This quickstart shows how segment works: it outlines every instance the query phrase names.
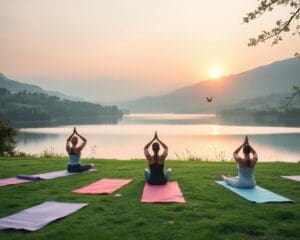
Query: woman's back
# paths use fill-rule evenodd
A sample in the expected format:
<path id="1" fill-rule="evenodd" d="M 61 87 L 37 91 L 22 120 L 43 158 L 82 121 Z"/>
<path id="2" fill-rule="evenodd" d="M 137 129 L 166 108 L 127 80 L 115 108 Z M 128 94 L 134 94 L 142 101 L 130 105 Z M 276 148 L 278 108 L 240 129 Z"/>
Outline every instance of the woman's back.
<path id="1" fill-rule="evenodd" d="M 158 176 L 159 175 L 164 175 L 164 164 L 152 163 L 153 164 L 149 164 L 149 166 L 151 174 Z"/>
<path id="2" fill-rule="evenodd" d="M 252 158 L 245 158 L 237 157 L 239 158 L 235 159 L 240 167 L 243 168 L 255 168 L 255 167 L 257 160 L 258 159 Z"/>

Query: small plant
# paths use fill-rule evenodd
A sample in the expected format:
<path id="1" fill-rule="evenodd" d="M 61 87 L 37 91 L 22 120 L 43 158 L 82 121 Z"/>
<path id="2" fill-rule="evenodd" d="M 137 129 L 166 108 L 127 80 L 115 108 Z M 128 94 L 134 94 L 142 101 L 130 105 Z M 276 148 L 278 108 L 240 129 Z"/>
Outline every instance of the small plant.
<path id="1" fill-rule="evenodd" d="M 191 161 L 197 161 L 201 162 L 205 160 L 199 156 L 195 155 L 197 154 L 195 153 L 192 154 L 189 150 L 189 148 L 188 150 L 186 147 L 185 152 L 179 153 L 175 152 L 175 155 L 178 160 Z"/>
<path id="2" fill-rule="evenodd" d="M 46 158 L 57 157 L 62 157 L 65 156 L 61 153 L 58 153 L 54 150 L 56 149 L 51 146 L 50 149 L 46 149 L 41 152 L 40 157 Z"/>
<path id="3" fill-rule="evenodd" d="M 175 152 L 176 159 L 180 160 L 189 161 L 203 162 L 206 161 L 206 162 L 211 161 L 217 161 L 221 162 L 228 161 L 232 161 L 232 159 L 227 159 L 226 155 L 227 155 L 225 151 L 223 150 L 219 150 L 215 147 L 211 147 L 213 148 L 209 151 L 209 155 L 204 153 L 200 155 L 197 155 L 197 153 L 191 153 L 191 151 L 190 150 L 186 148 L 185 150 L 186 151 L 181 153 Z"/>
<path id="4" fill-rule="evenodd" d="M 29 154 L 25 152 L 17 150 L 15 150 L 12 155 L 14 157 L 18 157 L 22 158 L 27 157 L 37 157 L 31 154 Z"/>

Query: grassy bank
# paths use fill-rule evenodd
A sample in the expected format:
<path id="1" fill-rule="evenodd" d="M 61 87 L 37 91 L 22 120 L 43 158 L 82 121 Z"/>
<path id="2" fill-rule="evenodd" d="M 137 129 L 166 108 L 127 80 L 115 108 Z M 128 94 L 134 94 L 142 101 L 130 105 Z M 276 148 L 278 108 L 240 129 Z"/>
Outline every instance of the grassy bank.
<path id="1" fill-rule="evenodd" d="M 87 207 L 68 217 L 55 222 L 34 233 L 18 231 L 0 231 L 0 239 L 123 239 L 142 239 L 146 240 L 155 239 L 235 239 L 300 239 L 300 183 L 280 178 L 281 175 L 300 175 L 300 163 L 259 163 L 255 174 L 258 185 L 297 201 L 293 204 L 253 204 L 243 199 L 214 183 L 221 173 L 235 175 L 237 169 L 233 163 L 188 162 L 176 161 L 168 161 L 165 167 L 171 167 L 174 174 L 171 179 L 178 181 L 187 202 L 186 204 L 140 204 L 140 200 L 144 183 L 143 170 L 146 166 L 146 161 L 134 161 L 93 160 L 98 171 L 86 174 L 4 187 L 0 187 L 0 218 L 48 200 L 90 203 Z M 67 160 L 62 158 L 32 159 L 0 158 L 0 178 L 10 177 L 21 173 L 30 174 L 59 170 L 64 168 Z M 74 189 L 78 188 L 105 177 L 116 178 L 135 178 L 134 182 L 117 191 L 123 197 L 115 198 L 114 194 L 105 196 L 77 195 L 70 192 Z"/>

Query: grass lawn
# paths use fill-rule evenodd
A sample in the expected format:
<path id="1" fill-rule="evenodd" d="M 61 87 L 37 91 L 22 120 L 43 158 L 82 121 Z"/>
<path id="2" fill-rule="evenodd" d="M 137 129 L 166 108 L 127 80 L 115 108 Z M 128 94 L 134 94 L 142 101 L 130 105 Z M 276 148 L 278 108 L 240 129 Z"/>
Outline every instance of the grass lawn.
<path id="1" fill-rule="evenodd" d="M 258 185 L 296 201 L 295 203 L 269 204 L 254 204 L 243 199 L 215 183 L 221 173 L 236 175 L 236 168 L 234 163 L 167 161 L 166 166 L 173 169 L 172 179 L 178 181 L 187 202 L 183 204 L 141 204 L 140 200 L 144 184 L 143 171 L 146 166 L 146 161 L 133 160 L 129 161 L 101 160 L 91 160 L 86 162 L 93 162 L 98 170 L 94 172 L 50 180 L 46 180 L 11 186 L 0 187 L 0 218 L 49 200 L 68 202 L 78 202 L 89 203 L 89 205 L 74 214 L 50 224 L 37 232 L 29 232 L 5 230 L 0 232 L 0 239 L 48 239 L 115 239 L 120 240 L 131 239 L 152 240 L 165 239 L 205 239 L 209 240 L 226 239 L 273 239 L 300 239 L 300 182 L 291 181 L 280 177 L 282 175 L 300 175 L 300 163 L 258 163 L 255 174 Z M 29 159 L 0 158 L 0 178 L 15 176 L 19 174 L 32 174 L 60 170 L 65 168 L 67 160 L 62 158 Z M 117 198 L 113 195 L 82 195 L 71 193 L 72 190 L 104 178 L 132 178 L 136 180 L 115 193 L 123 194 Z"/>

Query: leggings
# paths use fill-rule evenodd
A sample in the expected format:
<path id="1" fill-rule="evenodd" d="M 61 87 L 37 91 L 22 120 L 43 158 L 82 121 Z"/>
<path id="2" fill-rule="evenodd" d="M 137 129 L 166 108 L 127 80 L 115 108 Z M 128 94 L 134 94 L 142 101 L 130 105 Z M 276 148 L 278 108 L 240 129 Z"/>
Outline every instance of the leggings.
<path id="1" fill-rule="evenodd" d="M 169 178 L 171 177 L 172 171 L 173 170 L 169 169 L 165 172 L 163 176 L 155 176 L 151 175 L 151 172 L 146 168 L 144 173 L 145 179 L 149 184 L 156 185 L 162 185 L 166 184 Z"/>
<path id="2" fill-rule="evenodd" d="M 254 188 L 256 184 L 252 179 L 241 179 L 238 177 L 229 177 L 223 176 L 223 179 L 228 185 L 239 188 Z"/>
<path id="3" fill-rule="evenodd" d="M 79 164 L 75 164 L 77 165 L 68 165 L 67 169 L 69 173 L 70 172 L 82 172 L 90 170 L 93 167 L 90 165 L 83 165 L 83 166 Z"/>

